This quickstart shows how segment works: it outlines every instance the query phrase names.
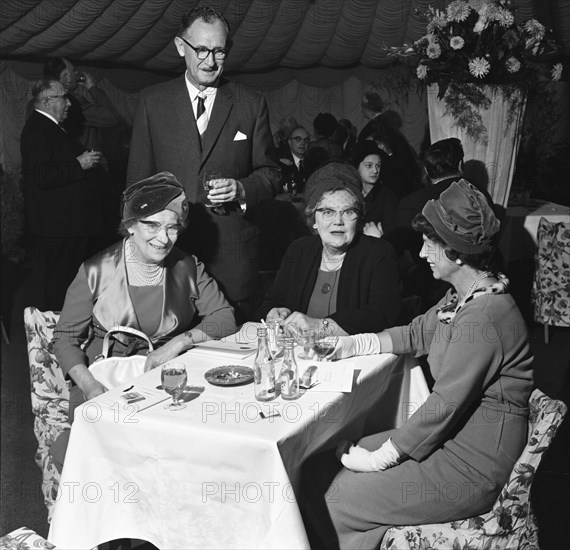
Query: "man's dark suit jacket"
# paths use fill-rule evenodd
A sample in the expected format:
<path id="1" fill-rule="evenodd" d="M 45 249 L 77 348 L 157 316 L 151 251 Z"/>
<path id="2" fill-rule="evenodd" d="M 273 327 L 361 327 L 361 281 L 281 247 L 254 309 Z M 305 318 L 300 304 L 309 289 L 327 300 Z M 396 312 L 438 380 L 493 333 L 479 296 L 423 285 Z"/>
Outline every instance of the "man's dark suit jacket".
<path id="1" fill-rule="evenodd" d="M 301 166 L 302 170 L 299 170 L 291 153 L 290 153 L 278 159 L 281 169 L 281 183 L 283 192 L 292 192 L 288 187 L 293 180 L 296 186 L 295 188 L 297 193 L 303 193 L 306 181 L 305 172 L 302 163 Z"/>
<path id="2" fill-rule="evenodd" d="M 262 95 L 254 89 L 222 80 L 219 86 L 209 122 L 201 143 L 184 75 L 179 78 L 144 89 L 140 95 L 134 120 L 127 177 L 127 186 L 161 171 L 168 171 L 174 174 L 184 187 L 191 204 L 188 229 L 179 237 L 178 246 L 197 255 L 206 265 L 209 272 L 216 278 L 227 297 L 234 301 L 243 300 L 253 295 L 255 286 L 259 230 L 249 220 L 248 213 L 258 204 L 275 196 L 279 192 L 280 172 L 275 156 L 266 103 Z M 226 215 L 217 215 L 203 206 L 206 194 L 201 185 L 202 176 L 212 169 L 241 182 L 245 190 L 247 211 L 244 216 L 237 201 L 226 207 Z"/>
<path id="3" fill-rule="evenodd" d="M 21 134 L 20 144 L 22 160 L 22 170 L 27 219 L 27 229 L 29 234 L 42 237 L 75 238 L 83 236 L 100 234 L 105 231 L 102 226 L 105 222 L 101 209 L 106 206 L 100 188 L 103 184 L 101 171 L 97 169 L 83 170 L 76 157 L 86 151 L 83 145 L 46 116 L 34 110 L 28 119 Z"/>

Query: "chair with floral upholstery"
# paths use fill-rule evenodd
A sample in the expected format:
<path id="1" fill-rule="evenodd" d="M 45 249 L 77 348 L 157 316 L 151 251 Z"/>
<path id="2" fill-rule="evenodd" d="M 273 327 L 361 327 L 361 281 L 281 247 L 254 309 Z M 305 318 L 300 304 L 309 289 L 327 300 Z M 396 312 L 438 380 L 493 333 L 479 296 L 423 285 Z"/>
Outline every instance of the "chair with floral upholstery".
<path id="1" fill-rule="evenodd" d="M 534 305 L 534 317 L 535 321 L 544 325 L 544 333 L 545 343 L 549 342 L 548 333 L 548 325 L 559 326 L 570 326 L 570 224 L 562 222 L 551 222 L 541 216 L 539 223 L 537 238 L 538 247 L 536 256 L 534 277 L 532 291 L 532 301 Z"/>
<path id="2" fill-rule="evenodd" d="M 38 442 L 38 448 L 35 455 L 36 462 L 42 471 L 42 491 L 44 495 L 44 501 L 48 510 L 48 521 L 51 521 L 52 509 L 57 496 L 60 476 L 48 452 L 50 446 L 63 430 L 71 427 L 68 420 L 69 402 L 69 384 L 66 380 L 53 352 L 53 333 L 60 314 L 50 311 L 42 312 L 33 306 L 24 309 L 24 320 L 29 361 L 32 409 L 35 416 L 34 423 L 34 432 Z"/>
<path id="3" fill-rule="evenodd" d="M 14 531 L 13 531 L 6 535 L 0 537 L 0 548 L 3 550 L 37 550 L 39 549 L 52 550 L 56 548 L 53 544 L 50 543 L 34 531 L 26 527 L 22 527 Z"/>
<path id="4" fill-rule="evenodd" d="M 387 531 L 380 546 L 380 550 L 435 550 L 455 548 L 465 550 L 538 550 L 538 529 L 530 498 L 531 485 L 542 457 L 551 442 L 567 411 L 566 405 L 561 401 L 551 399 L 536 388 L 532 393 L 529 403 L 530 408 L 528 442 L 515 465 L 507 482 L 490 512 L 483 515 L 447 523 L 409 526 L 394 526 Z"/>

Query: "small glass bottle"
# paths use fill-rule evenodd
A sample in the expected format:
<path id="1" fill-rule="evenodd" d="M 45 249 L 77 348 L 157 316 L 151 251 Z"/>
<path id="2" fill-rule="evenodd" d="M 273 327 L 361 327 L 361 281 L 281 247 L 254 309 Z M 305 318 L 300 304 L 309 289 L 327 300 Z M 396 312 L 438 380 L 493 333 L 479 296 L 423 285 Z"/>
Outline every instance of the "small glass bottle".
<path id="1" fill-rule="evenodd" d="M 269 401 L 276 398 L 275 370 L 273 357 L 269 348 L 267 336 L 267 328 L 261 327 L 257 329 L 258 341 L 258 349 L 254 363 L 254 392 L 256 400 L 261 401 Z"/>
<path id="2" fill-rule="evenodd" d="M 299 372 L 294 353 L 294 338 L 285 338 L 285 345 L 284 352 L 279 379 L 281 397 L 286 400 L 291 400 L 299 397 Z"/>

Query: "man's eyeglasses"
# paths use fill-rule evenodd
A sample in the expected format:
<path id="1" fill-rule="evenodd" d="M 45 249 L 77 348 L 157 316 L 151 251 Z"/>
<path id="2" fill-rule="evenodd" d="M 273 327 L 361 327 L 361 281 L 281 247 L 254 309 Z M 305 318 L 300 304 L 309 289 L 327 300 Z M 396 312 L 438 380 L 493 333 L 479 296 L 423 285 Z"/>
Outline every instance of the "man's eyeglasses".
<path id="1" fill-rule="evenodd" d="M 163 228 L 169 236 L 177 236 L 182 229 L 182 226 L 178 224 L 170 225 L 163 225 L 158 222 L 145 220 L 139 220 L 139 222 L 148 234 L 157 235 Z"/>
<path id="2" fill-rule="evenodd" d="M 331 221 L 336 218 L 336 216 L 340 214 L 341 218 L 346 221 L 353 221 L 358 218 L 359 214 L 359 209 L 351 208 L 343 210 L 336 210 L 328 208 L 317 208 L 315 212 L 320 212 L 322 217 L 324 221 Z"/>
<path id="3" fill-rule="evenodd" d="M 43 99 L 49 100 L 47 99 L 62 99 L 65 101 L 69 100 L 69 94 L 65 94 L 61 95 L 57 95 L 47 96 Z"/>
<path id="4" fill-rule="evenodd" d="M 210 49 L 203 46 L 195 47 L 187 41 L 183 36 L 178 37 L 195 52 L 198 59 L 200 60 L 204 60 L 211 54 L 213 55 L 215 60 L 220 61 L 224 60 L 228 54 L 228 50 L 225 48 L 216 48 Z"/>
<path id="5" fill-rule="evenodd" d="M 309 143 L 309 138 L 307 137 L 304 138 L 300 136 L 293 136 L 288 139 L 290 139 L 294 141 L 298 144 L 305 143 Z"/>

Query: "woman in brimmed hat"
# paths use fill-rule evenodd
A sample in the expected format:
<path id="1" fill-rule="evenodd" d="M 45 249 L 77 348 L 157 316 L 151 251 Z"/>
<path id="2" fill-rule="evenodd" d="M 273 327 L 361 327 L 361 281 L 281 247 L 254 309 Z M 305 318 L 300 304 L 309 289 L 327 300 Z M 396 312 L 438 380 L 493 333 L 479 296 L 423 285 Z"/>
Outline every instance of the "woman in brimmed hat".
<path id="1" fill-rule="evenodd" d="M 424 245 L 419 255 L 429 263 L 435 278 L 449 282 L 453 287 L 439 303 L 407 326 L 391 328 L 380 333 L 341 337 L 334 355 L 338 358 L 385 352 L 399 354 L 426 355 L 434 382 L 430 395 L 402 427 L 363 438 L 355 445 L 342 441 L 337 450 L 337 456 L 317 457 L 307 467 L 305 484 L 315 484 L 317 488 L 308 487 L 306 494 L 324 496 L 305 505 L 305 516 L 317 532 L 314 548 L 378 548 L 385 532 L 391 525 L 414 525 L 449 522 L 486 513 L 492 508 L 527 440 L 528 402 L 533 386 L 532 357 L 525 322 L 508 290 L 508 282 L 503 275 L 492 270 L 496 236 L 500 225 L 484 195 L 464 179 L 454 183 L 436 199 L 430 200 L 414 221 L 414 228 L 423 233 Z M 334 500 L 324 497 L 328 486 L 334 487 Z"/>
<path id="2" fill-rule="evenodd" d="M 363 209 L 360 179 L 355 169 L 348 164 L 332 162 L 315 171 L 308 180 L 305 190 L 306 213 L 309 225 L 315 230 L 316 235 L 299 239 L 289 246 L 273 284 L 267 293 L 256 316 L 304 329 L 313 328 L 330 335 L 354 334 L 362 331 L 381 330 L 396 323 L 400 312 L 400 305 L 395 257 L 392 246 L 387 242 L 361 234 Z"/>
<path id="3" fill-rule="evenodd" d="M 120 232 L 126 237 L 83 263 L 69 288 L 54 336 L 54 352 L 65 375 L 74 381 L 70 401 L 76 404 L 104 393 L 107 389 L 91 374 L 88 367 L 102 350 L 103 338 L 112 325 L 120 325 L 137 329 L 148 336 L 156 349 L 147 356 L 145 370 L 155 367 L 177 356 L 199 342 L 228 335 L 236 331 L 233 308 L 229 305 L 216 283 L 206 272 L 202 262 L 174 247 L 179 234 L 187 225 L 188 205 L 184 189 L 171 173 L 161 172 L 127 188 L 123 194 Z M 113 335 L 111 352 L 113 356 L 136 354 L 138 340 L 123 334 Z"/>

